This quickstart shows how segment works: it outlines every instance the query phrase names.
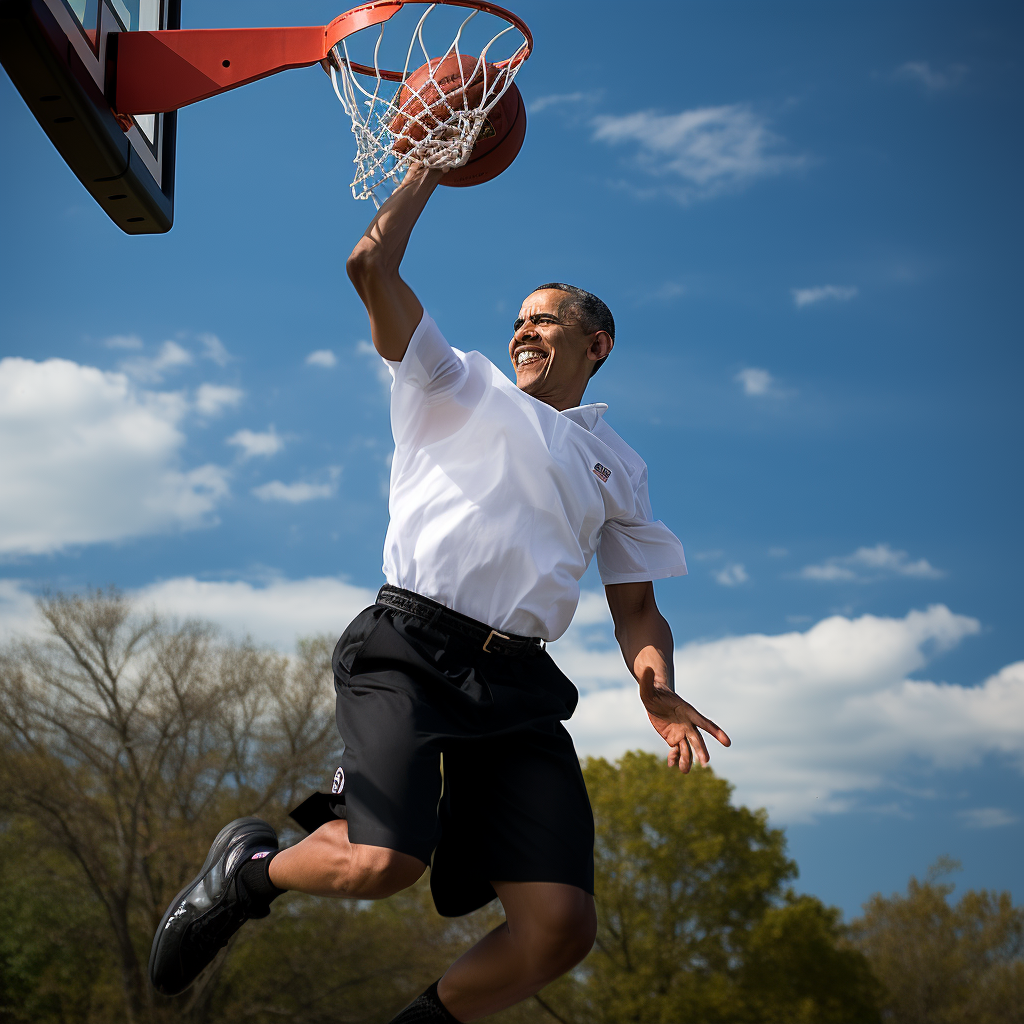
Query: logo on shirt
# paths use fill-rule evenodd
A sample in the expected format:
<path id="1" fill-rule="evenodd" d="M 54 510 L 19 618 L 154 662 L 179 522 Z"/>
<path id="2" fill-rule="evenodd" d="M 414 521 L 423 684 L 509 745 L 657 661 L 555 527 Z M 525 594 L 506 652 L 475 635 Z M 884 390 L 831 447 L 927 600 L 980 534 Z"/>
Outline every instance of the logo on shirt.
<path id="1" fill-rule="evenodd" d="M 606 484 L 611 474 L 611 470 L 605 467 L 601 463 L 596 463 L 593 468 L 593 473 L 603 482 Z"/>
<path id="2" fill-rule="evenodd" d="M 331 790 L 332 794 L 338 794 L 342 792 L 344 788 L 345 778 L 342 767 L 339 766 L 335 774 Z"/>

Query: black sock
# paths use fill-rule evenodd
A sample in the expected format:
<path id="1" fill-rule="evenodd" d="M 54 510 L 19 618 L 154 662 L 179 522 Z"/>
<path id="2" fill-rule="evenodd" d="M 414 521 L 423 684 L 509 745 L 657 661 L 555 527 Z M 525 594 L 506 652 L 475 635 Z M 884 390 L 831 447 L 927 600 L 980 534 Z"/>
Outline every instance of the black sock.
<path id="1" fill-rule="evenodd" d="M 460 1024 L 441 1002 L 437 994 L 437 982 L 435 982 L 395 1017 L 389 1024 Z"/>
<path id="2" fill-rule="evenodd" d="M 271 881 L 269 875 L 269 864 L 279 851 L 272 851 L 263 856 L 257 856 L 248 860 L 239 870 L 238 878 L 246 893 L 258 908 L 268 908 L 271 902 L 286 891 L 275 886 Z"/>

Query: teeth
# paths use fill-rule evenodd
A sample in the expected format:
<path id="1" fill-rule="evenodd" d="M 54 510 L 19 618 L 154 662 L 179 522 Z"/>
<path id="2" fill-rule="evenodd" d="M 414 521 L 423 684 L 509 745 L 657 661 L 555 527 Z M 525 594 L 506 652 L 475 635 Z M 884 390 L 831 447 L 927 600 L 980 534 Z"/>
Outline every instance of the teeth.
<path id="1" fill-rule="evenodd" d="M 516 358 L 516 366 L 518 367 L 529 361 L 542 358 L 544 353 L 538 350 L 531 350 L 527 349 L 519 352 Z"/>

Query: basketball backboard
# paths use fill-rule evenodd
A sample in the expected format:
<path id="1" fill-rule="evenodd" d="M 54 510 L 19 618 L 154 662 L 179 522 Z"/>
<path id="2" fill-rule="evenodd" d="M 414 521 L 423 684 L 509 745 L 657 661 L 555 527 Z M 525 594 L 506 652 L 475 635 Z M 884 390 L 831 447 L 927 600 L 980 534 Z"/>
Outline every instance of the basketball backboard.
<path id="1" fill-rule="evenodd" d="M 180 0 L 0 0 L 0 62 L 59 154 L 114 223 L 129 235 L 169 231 L 173 220 L 176 112 L 127 116 L 114 114 L 116 51 L 119 33 L 180 28 Z"/>

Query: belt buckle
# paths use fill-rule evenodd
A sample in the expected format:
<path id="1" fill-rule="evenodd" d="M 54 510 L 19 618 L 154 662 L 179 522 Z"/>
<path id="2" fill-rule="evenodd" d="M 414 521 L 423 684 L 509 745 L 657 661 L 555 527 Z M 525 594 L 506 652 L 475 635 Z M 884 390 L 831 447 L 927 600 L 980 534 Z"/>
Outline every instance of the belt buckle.
<path id="1" fill-rule="evenodd" d="M 506 635 L 501 633 L 493 629 L 492 628 L 489 634 L 483 644 L 482 649 L 484 652 L 491 653 L 488 646 L 495 637 L 506 640 L 511 639 Z"/>

